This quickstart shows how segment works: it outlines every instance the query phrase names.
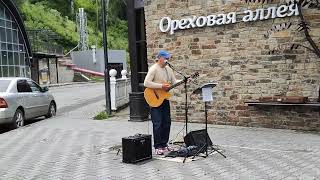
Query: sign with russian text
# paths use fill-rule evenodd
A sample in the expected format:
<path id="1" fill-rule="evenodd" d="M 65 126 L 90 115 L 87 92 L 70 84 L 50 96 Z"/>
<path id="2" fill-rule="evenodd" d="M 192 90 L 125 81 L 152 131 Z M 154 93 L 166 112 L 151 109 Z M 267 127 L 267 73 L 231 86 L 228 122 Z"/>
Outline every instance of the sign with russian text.
<path id="1" fill-rule="evenodd" d="M 224 25 L 236 23 L 241 21 L 246 22 L 271 19 L 278 18 L 289 17 L 295 15 L 295 16 L 299 15 L 298 7 L 295 3 L 290 5 L 282 5 L 278 7 L 270 7 L 266 9 L 246 10 L 242 12 L 231 12 L 227 14 L 222 14 L 203 16 L 194 16 L 177 20 L 173 20 L 169 17 L 165 17 L 160 20 L 159 29 L 160 27 L 161 32 L 170 32 L 170 34 L 174 34 L 176 30 L 181 30 L 195 28 L 207 27 L 211 27 L 219 25 Z M 243 15 L 240 21 L 238 15 Z"/>

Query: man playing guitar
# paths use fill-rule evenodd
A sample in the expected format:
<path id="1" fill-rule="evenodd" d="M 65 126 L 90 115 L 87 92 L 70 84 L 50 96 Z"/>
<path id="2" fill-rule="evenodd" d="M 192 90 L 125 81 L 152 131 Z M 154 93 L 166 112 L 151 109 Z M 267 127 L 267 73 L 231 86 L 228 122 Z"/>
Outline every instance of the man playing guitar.
<path id="1" fill-rule="evenodd" d="M 164 154 L 164 152 L 172 150 L 168 145 L 171 123 L 170 108 L 170 104 L 168 100 L 164 99 L 162 103 L 157 107 L 151 106 L 151 117 L 153 125 L 154 146 L 156 154 L 160 155 Z M 159 95 L 157 95 L 156 90 L 160 89 L 167 92 L 170 88 L 171 84 L 174 84 L 178 82 L 176 79 L 172 69 L 166 66 L 166 61 L 170 59 L 171 55 L 165 50 L 160 50 L 158 53 L 156 63 L 150 67 L 148 72 L 144 81 L 144 86 L 151 90 L 152 93 L 154 94 L 156 98 L 159 98 Z M 155 91 L 152 90 L 153 88 Z"/>

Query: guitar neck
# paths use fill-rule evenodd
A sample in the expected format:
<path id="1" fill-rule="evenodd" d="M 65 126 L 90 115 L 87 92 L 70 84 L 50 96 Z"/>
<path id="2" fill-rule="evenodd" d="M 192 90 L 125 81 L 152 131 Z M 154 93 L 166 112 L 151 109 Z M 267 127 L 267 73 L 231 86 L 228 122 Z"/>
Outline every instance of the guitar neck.
<path id="1" fill-rule="evenodd" d="M 188 78 L 194 78 L 200 75 L 199 74 L 197 71 L 196 73 L 195 73 L 192 75 L 177 83 L 171 86 L 168 90 L 169 91 L 174 88 L 186 82 Z"/>
<path id="2" fill-rule="evenodd" d="M 184 80 L 181 81 L 171 86 L 170 87 L 168 90 L 169 91 L 174 88 L 184 83 L 186 81 Z"/>

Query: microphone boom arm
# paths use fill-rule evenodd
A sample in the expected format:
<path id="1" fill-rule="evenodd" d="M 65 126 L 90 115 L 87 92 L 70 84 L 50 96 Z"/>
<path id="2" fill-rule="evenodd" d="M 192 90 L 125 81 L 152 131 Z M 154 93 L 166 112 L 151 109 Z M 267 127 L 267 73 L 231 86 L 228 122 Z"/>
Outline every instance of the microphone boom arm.
<path id="1" fill-rule="evenodd" d="M 186 76 L 185 75 L 178 71 L 166 60 L 165 63 L 167 65 L 174 71 L 182 76 L 183 76 L 184 80 L 191 78 Z"/>

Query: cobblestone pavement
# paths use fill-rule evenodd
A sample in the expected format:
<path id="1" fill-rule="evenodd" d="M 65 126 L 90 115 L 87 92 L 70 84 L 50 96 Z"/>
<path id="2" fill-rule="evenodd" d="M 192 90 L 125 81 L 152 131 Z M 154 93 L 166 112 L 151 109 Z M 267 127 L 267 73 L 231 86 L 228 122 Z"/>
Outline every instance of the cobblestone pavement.
<path id="1" fill-rule="evenodd" d="M 151 122 L 128 122 L 128 116 L 125 112 L 116 117 L 103 121 L 92 120 L 93 116 L 103 108 L 103 100 L 97 103 L 89 104 L 84 107 L 51 119 L 46 119 L 19 129 L 8 132 L 0 135 L 0 180 L 61 180 L 78 179 L 82 180 L 151 179 L 243 179 L 320 179 L 320 134 L 275 129 L 253 128 L 209 125 L 209 134 L 212 141 L 223 149 L 227 159 L 217 154 L 191 162 L 181 163 L 155 159 L 137 164 L 128 164 L 122 163 L 122 157 L 112 148 L 121 145 L 121 138 L 139 133 L 151 133 Z M 184 134 L 177 134 L 181 131 L 185 123 L 173 123 L 171 137 L 183 138 Z M 189 124 L 188 129 L 192 130 L 204 128 L 204 124 Z"/>

